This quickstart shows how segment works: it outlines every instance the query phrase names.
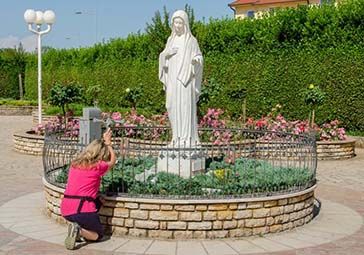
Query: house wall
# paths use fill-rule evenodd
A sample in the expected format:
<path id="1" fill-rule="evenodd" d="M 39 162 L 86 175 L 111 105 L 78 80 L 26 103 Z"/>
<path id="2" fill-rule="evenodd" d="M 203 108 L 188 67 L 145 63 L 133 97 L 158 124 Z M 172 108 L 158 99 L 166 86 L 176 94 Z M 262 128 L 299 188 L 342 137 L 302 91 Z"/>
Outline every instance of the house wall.
<path id="1" fill-rule="evenodd" d="M 247 18 L 248 16 L 248 11 L 254 11 L 254 18 L 259 18 L 266 12 L 272 9 L 279 8 L 295 8 L 299 5 L 307 5 L 307 1 L 305 0 L 301 0 L 303 1 L 297 1 L 286 3 L 275 3 L 255 5 L 253 4 L 236 6 L 235 9 L 235 18 Z M 319 4 L 321 0 L 313 0 L 315 1 L 310 0 L 310 4 Z"/>

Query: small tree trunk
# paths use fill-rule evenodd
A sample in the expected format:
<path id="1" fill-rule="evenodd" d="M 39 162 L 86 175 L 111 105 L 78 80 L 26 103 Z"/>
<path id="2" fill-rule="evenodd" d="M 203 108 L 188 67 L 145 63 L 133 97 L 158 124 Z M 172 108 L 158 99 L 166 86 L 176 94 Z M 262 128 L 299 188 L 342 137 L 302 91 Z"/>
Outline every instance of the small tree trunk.
<path id="1" fill-rule="evenodd" d="M 311 128 L 313 128 L 315 121 L 315 109 L 312 109 L 312 113 L 311 124 Z"/>
<path id="2" fill-rule="evenodd" d="M 22 77 L 21 73 L 18 74 L 19 86 L 19 94 L 21 101 L 23 98 L 23 88 L 22 81 Z"/>
<path id="3" fill-rule="evenodd" d="M 242 110 L 243 116 L 243 120 L 242 121 L 244 126 L 246 122 L 246 98 L 244 98 L 243 101 Z"/>
<path id="4" fill-rule="evenodd" d="M 66 116 L 65 105 L 62 105 L 61 107 L 64 119 L 65 120 L 66 120 Z"/>

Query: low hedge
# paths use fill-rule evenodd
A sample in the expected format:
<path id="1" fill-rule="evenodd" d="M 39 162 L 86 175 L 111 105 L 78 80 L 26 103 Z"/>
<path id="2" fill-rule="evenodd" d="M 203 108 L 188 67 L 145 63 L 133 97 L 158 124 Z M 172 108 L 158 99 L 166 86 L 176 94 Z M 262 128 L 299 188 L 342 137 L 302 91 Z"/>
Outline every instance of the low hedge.
<path id="1" fill-rule="evenodd" d="M 190 178 L 183 178 L 175 174 L 165 172 L 161 172 L 149 174 L 147 169 L 154 169 L 155 159 L 151 157 L 142 157 L 133 159 L 119 159 L 118 164 L 103 177 L 101 190 L 104 192 L 123 192 L 136 195 L 183 196 L 216 196 L 227 195 L 231 196 L 258 193 L 273 193 L 296 187 L 308 187 L 315 182 L 315 176 L 310 170 L 303 168 L 286 167 L 274 166 L 266 161 L 243 158 L 236 159 L 235 164 L 229 164 L 222 161 L 212 161 L 209 166 L 205 174 L 199 174 Z M 64 186 L 67 181 L 68 175 L 68 165 L 62 168 L 55 179 L 58 184 Z"/>

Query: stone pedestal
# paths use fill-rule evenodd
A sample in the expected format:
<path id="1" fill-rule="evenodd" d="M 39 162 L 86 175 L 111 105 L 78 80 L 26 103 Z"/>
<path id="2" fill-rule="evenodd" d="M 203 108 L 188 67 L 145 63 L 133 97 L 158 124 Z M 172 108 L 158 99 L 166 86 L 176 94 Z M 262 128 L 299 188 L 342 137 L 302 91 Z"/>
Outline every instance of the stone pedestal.
<path id="1" fill-rule="evenodd" d="M 158 158 L 157 167 L 158 172 L 162 171 L 179 175 L 180 177 L 188 178 L 199 173 L 204 173 L 205 169 L 205 157 L 198 151 L 187 151 L 183 149 L 174 148 L 173 150 L 161 151 Z"/>
<path id="2" fill-rule="evenodd" d="M 82 144 L 88 145 L 90 143 L 95 139 L 100 139 L 102 136 L 102 132 L 101 128 L 102 124 L 100 121 L 96 121 L 101 119 L 101 110 L 97 108 L 83 108 L 83 115 L 81 119 L 80 117 L 80 125 L 79 142 Z"/>

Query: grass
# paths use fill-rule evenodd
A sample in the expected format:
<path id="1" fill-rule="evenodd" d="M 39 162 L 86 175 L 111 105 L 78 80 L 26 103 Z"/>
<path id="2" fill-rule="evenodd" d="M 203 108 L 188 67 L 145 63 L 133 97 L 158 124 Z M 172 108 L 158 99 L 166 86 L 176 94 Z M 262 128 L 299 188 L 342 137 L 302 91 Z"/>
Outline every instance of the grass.
<path id="1" fill-rule="evenodd" d="M 347 135 L 353 136 L 357 136 L 364 137 L 364 131 L 347 131 L 347 133 L 346 131 Z"/>
<path id="2" fill-rule="evenodd" d="M 63 115 L 61 108 L 56 106 L 46 106 L 44 110 L 45 115 Z M 88 106 L 86 106 L 81 104 L 79 104 L 73 103 L 75 104 L 70 104 L 68 107 L 69 110 L 70 108 L 73 112 L 75 117 L 76 116 L 82 116 L 83 112 L 83 108 Z"/>
<path id="3" fill-rule="evenodd" d="M 36 106 L 38 105 L 37 101 L 33 100 L 18 100 L 6 98 L 0 98 L 0 105 L 17 106 Z"/>

